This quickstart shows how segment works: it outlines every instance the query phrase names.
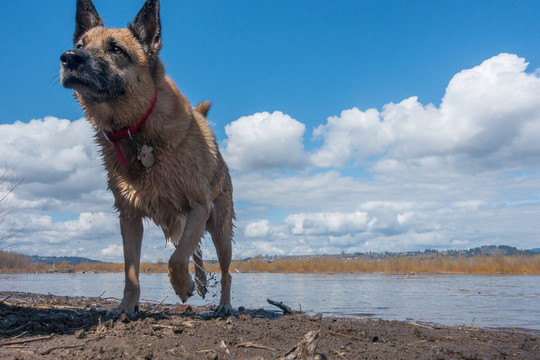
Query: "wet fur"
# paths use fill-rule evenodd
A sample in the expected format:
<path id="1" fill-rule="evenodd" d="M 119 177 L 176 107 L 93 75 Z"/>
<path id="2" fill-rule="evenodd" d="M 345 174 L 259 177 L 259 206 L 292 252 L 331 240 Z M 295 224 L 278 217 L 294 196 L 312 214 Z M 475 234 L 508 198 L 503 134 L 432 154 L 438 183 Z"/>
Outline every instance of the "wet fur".
<path id="1" fill-rule="evenodd" d="M 137 309 L 140 291 L 138 277 L 143 226 L 142 219 L 149 218 L 162 228 L 166 239 L 175 245 L 176 249 L 169 262 L 170 281 L 183 302 L 193 293 L 193 283 L 188 272 L 189 258 L 196 251 L 200 255 L 199 242 L 205 231 L 210 231 L 222 269 L 222 288 L 219 311 L 230 311 L 230 280 L 229 269 L 234 216 L 231 180 L 227 166 L 220 153 L 213 133 L 206 118 L 211 103 L 204 102 L 193 108 L 167 75 L 158 54 L 161 47 L 161 30 L 159 18 L 159 0 L 148 0 L 132 23 L 125 29 L 105 28 L 91 1 L 78 0 L 74 41 L 75 49 L 63 54 L 61 76 L 63 87 L 72 88 L 88 119 L 96 130 L 96 138 L 101 150 L 108 179 L 108 186 L 115 198 L 114 206 L 119 212 L 124 249 L 126 280 L 123 300 L 114 313 L 133 313 Z M 136 123 L 146 111 L 157 90 L 157 102 L 150 116 L 135 135 L 136 142 L 152 146 L 156 164 L 147 169 L 138 159 L 136 146 L 128 138 L 117 142 L 128 166 L 122 165 L 114 147 L 102 133 L 115 131 Z M 199 293 L 204 296 L 206 280 L 204 273 L 198 270 L 196 274 Z M 202 256 L 194 256 L 195 263 L 202 266 Z M 75 55 L 78 63 L 72 64 Z M 68 52 L 72 62 L 67 61 Z"/>

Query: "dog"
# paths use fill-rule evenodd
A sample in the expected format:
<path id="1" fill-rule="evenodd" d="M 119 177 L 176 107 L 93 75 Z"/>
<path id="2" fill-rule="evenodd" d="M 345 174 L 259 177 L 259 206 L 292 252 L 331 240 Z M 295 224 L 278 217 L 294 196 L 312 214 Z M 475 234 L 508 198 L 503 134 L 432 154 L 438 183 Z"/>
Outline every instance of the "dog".
<path id="1" fill-rule="evenodd" d="M 123 299 L 117 307 L 111 310 L 113 315 L 127 314 L 132 315 L 137 312 L 140 294 L 139 271 L 143 231 L 143 219 L 152 219 L 163 231 L 166 239 L 176 247 L 168 263 L 169 278 L 173 288 L 184 303 L 196 290 L 203 298 L 206 293 L 206 275 L 203 268 L 200 240 L 206 231 L 210 233 L 219 261 L 221 272 L 221 297 L 215 313 L 226 316 L 232 311 L 230 299 L 231 279 L 229 270 L 232 254 L 233 223 L 235 219 L 233 204 L 233 188 L 228 168 L 219 150 L 214 135 L 206 118 L 211 102 L 203 102 L 193 108 L 166 73 L 158 54 L 162 45 L 159 0 L 147 0 L 131 24 L 121 29 L 105 28 L 92 0 L 77 0 L 74 48 L 60 55 L 61 67 L 60 76 L 62 86 L 73 90 L 89 122 L 93 125 L 107 175 L 108 187 L 114 195 L 114 206 L 119 214 L 125 264 L 125 285 Z M 194 283 L 188 269 L 191 256 L 196 266 Z"/>

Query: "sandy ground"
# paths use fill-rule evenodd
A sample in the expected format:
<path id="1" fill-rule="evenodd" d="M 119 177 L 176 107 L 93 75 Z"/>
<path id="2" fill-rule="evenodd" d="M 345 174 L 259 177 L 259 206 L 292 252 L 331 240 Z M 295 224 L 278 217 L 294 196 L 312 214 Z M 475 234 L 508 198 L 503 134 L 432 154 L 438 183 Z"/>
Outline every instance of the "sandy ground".
<path id="1" fill-rule="evenodd" d="M 500 359 L 540 359 L 540 332 L 520 329 L 492 330 L 461 327 L 438 327 L 401 322 L 358 318 L 323 318 L 318 315 L 284 315 L 277 307 L 275 312 L 258 309 L 237 309 L 234 316 L 226 318 L 213 318 L 211 308 L 169 304 L 141 303 L 141 313 L 132 318 L 108 319 L 106 310 L 114 306 L 116 301 L 99 298 L 74 298 L 46 295 L 0 292 L 0 359 L 266 359 Z"/>

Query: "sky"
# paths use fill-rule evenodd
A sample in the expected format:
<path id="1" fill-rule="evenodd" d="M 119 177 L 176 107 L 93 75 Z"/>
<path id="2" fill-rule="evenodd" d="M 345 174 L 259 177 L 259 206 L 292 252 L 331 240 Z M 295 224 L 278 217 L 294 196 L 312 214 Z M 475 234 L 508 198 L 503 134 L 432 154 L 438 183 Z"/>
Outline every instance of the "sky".
<path id="1" fill-rule="evenodd" d="M 160 54 L 168 73 L 193 105 L 208 98 L 214 103 L 208 116 L 232 175 L 237 218 L 233 256 L 324 254 L 350 252 L 464 249 L 485 245 L 502 244 L 524 249 L 540 247 L 540 45 L 540 3 L 531 1 L 232 1 L 161 1 L 163 49 Z M 0 4 L 0 80 L 0 164 L 22 183 L 6 199 L 11 210 L 0 230 L 21 229 L 8 244 L 11 251 L 49 256 L 81 256 L 107 261 L 122 261 L 121 238 L 116 214 L 90 126 L 70 90 L 62 88 L 59 81 L 60 54 L 71 48 L 74 28 L 75 0 L 34 1 L 5 1 Z M 107 27 L 124 27 L 133 19 L 144 1 L 93 1 Z M 161 230 L 148 221 L 144 234 L 143 261 L 166 260 L 174 249 L 167 245 Z M 216 256 L 210 240 L 203 240 L 206 258 Z"/>

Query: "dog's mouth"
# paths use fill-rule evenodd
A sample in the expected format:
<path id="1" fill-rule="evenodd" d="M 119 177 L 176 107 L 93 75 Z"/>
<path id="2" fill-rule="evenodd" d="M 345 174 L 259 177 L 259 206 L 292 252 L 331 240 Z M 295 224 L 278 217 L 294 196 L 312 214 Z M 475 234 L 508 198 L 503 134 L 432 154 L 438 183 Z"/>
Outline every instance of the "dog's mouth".
<path id="1" fill-rule="evenodd" d="M 61 80 L 62 85 L 64 88 L 73 89 L 79 92 L 83 92 L 88 90 L 96 92 L 100 92 L 100 89 L 95 89 L 95 84 L 92 84 L 90 80 L 71 70 L 62 69 Z"/>
<path id="2" fill-rule="evenodd" d="M 121 95 L 125 94 L 125 83 L 121 76 L 116 73 L 105 63 L 92 58 L 85 53 L 69 51 L 61 55 L 61 73 L 60 75 L 62 87 L 75 90 L 85 101 L 100 102 L 110 101 Z"/>
<path id="3" fill-rule="evenodd" d="M 65 88 L 74 90 L 87 101 L 99 102 L 103 102 L 112 100 L 124 92 L 117 89 L 112 89 L 109 87 L 104 87 L 97 81 L 83 72 L 62 68 L 61 75 L 61 85 Z"/>

